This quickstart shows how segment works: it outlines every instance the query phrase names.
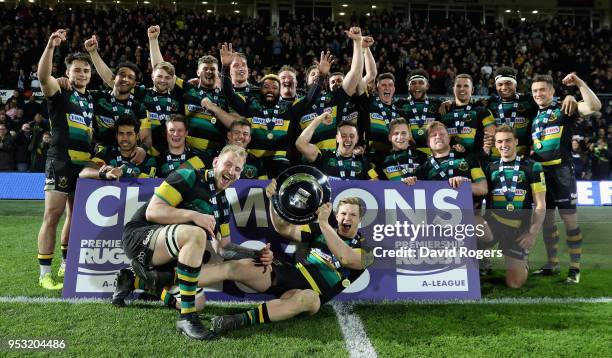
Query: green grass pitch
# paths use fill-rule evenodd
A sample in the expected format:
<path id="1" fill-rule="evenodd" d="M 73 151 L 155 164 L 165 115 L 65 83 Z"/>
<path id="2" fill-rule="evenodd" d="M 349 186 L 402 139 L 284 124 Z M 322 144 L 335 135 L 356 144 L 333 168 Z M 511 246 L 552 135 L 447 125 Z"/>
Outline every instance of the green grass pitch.
<path id="1" fill-rule="evenodd" d="M 0 356 L 22 356 L 25 352 L 7 349 L 7 339 L 28 338 L 63 339 L 69 344 L 67 350 L 30 352 L 26 354 L 37 356 L 53 355 L 96 357 L 155 357 L 170 356 L 241 357 L 347 357 L 349 353 L 333 308 L 326 304 L 315 317 L 302 317 L 289 321 L 230 332 L 215 342 L 195 342 L 175 333 L 174 324 L 176 313 L 156 304 L 135 303 L 124 309 L 118 309 L 105 302 L 76 304 L 64 302 L 51 303 L 9 302 L 5 299 L 0 302 Z M 386 303 L 382 304 L 357 303 L 353 311 L 360 317 L 374 349 L 380 357 L 437 356 L 555 356 L 569 357 L 612 356 L 612 303 L 575 303 L 558 301 L 541 303 L 453 304 Z M 503 270 L 498 269 L 481 283 L 483 298 L 595 298 L 612 296 L 612 208 L 582 208 L 578 209 L 584 240 L 582 283 L 570 287 L 563 283 L 566 274 L 568 258 L 561 224 L 560 256 L 563 270 L 560 276 L 549 278 L 530 278 L 523 289 L 511 290 L 503 286 Z M 0 257 L 2 297 L 16 296 L 58 298 L 60 293 L 40 289 L 37 284 L 36 237 L 42 217 L 43 203 L 39 201 L 0 201 Z M 206 308 L 202 316 L 205 320 L 217 314 L 238 312 L 249 306 L 242 304 L 228 306 L 215 304 Z M 532 269 L 543 263 L 545 256 L 541 237 L 530 255 Z M 59 239 L 54 264 L 55 273 L 59 264 Z"/>

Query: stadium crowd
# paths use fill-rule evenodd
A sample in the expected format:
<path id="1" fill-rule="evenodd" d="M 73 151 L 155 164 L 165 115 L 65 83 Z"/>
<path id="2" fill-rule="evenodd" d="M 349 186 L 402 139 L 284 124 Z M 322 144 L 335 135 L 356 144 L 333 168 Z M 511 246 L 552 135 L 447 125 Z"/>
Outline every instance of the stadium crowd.
<path id="1" fill-rule="evenodd" d="M 22 6 L 15 8 L 5 8 L 0 17 L 4 25 L 0 30 L 0 87 L 15 89 L 13 96 L 0 105 L 0 171 L 44 171 L 45 154 L 50 141 L 46 103 L 39 103 L 30 95 L 40 87 L 36 72 L 36 62 L 52 29 L 51 22 L 69 29 L 69 46 L 62 46 L 56 55 L 56 59 L 63 58 L 69 51 L 81 49 L 85 39 L 95 33 L 104 45 L 98 51 L 112 69 L 122 61 L 132 61 L 148 73 L 151 69 L 147 47 L 146 28 L 153 22 L 168 30 L 162 33 L 159 41 L 168 45 L 163 48 L 164 59 L 174 64 L 177 76 L 186 79 L 195 77 L 195 62 L 204 55 L 218 56 L 218 42 L 229 41 L 246 56 L 252 83 L 258 83 L 265 74 L 277 71 L 284 65 L 292 65 L 297 71 L 297 79 L 301 84 L 307 68 L 317 56 L 318 50 L 327 48 L 338 60 L 333 70 L 347 73 L 350 65 L 351 47 L 343 33 L 353 21 L 376 40 L 371 49 L 376 60 L 379 73 L 390 72 L 396 76 L 396 93 L 408 93 L 406 77 L 412 69 L 425 68 L 430 74 L 428 95 L 452 95 L 454 77 L 461 72 L 473 75 L 474 95 L 495 95 L 494 72 L 497 66 L 512 64 L 518 71 L 517 90 L 522 93 L 529 92 L 530 78 L 537 73 L 548 73 L 554 77 L 558 95 L 575 94 L 560 83 L 565 71 L 575 71 L 597 93 L 612 93 L 612 64 L 609 29 L 589 30 L 574 28 L 557 20 L 535 23 L 517 21 L 489 32 L 491 27 L 466 23 L 462 18 L 443 26 L 429 25 L 417 19 L 409 23 L 400 15 L 384 12 L 352 17 L 348 20 L 293 18 L 282 26 L 267 26 L 262 20 L 209 14 L 188 10 L 158 11 L 154 8 L 112 9 L 108 11 L 58 6 L 53 10 L 32 6 Z M 612 154 L 612 101 L 604 100 L 601 112 L 588 117 L 582 117 L 576 122 L 573 153 L 577 178 L 606 179 L 610 174 L 609 161 Z M 92 76 L 92 89 L 105 87 L 97 76 Z M 144 85 L 151 85 L 150 76 L 139 78 Z M 53 67 L 53 74 L 60 74 L 62 69 Z"/>

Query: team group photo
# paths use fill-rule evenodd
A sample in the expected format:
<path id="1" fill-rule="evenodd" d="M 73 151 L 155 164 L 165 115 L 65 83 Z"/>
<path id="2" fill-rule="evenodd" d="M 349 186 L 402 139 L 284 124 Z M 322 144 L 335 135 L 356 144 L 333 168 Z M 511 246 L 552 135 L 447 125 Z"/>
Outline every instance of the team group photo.
<path id="1" fill-rule="evenodd" d="M 612 352 L 609 323 L 612 319 L 612 170 L 612 95 L 611 4 L 604 1 L 394 1 L 181 1 L 32 0 L 0 2 L 0 193 L 2 281 L 0 351 L 7 356 L 59 354 L 69 356 L 305 356 L 396 357 L 419 356 L 609 356 Z"/>

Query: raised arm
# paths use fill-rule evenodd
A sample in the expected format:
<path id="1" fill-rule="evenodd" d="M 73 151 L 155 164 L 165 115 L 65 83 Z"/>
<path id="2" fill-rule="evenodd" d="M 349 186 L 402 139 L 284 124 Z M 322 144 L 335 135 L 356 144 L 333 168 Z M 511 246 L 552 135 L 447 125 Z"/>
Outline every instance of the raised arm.
<path id="1" fill-rule="evenodd" d="M 55 48 L 59 46 L 62 42 L 66 40 L 66 30 L 60 29 L 52 33 L 41 57 L 38 64 L 38 68 L 37 72 L 43 93 L 47 97 L 51 97 L 57 93 L 60 89 L 60 87 L 56 79 L 52 75 L 53 52 Z"/>
<path id="2" fill-rule="evenodd" d="M 595 94 L 587 85 L 587 84 L 574 73 L 570 73 L 562 80 L 563 84 L 567 86 L 577 86 L 581 93 L 583 100 L 578 103 L 578 110 L 581 115 L 588 115 L 601 109 L 601 102 Z"/>
<path id="3" fill-rule="evenodd" d="M 84 46 L 86 50 L 89 54 L 91 58 L 95 68 L 98 74 L 106 85 L 112 88 L 114 87 L 114 74 L 110 68 L 106 64 L 101 57 L 98 52 L 98 43 L 97 38 L 94 34 L 93 36 L 85 41 Z"/>
<path id="4" fill-rule="evenodd" d="M 225 43 L 221 45 L 220 53 L 220 57 L 222 65 L 221 78 L 221 86 L 222 92 L 228 102 L 229 107 L 233 108 L 238 114 L 246 117 L 250 117 L 249 108 L 248 104 L 245 98 L 237 94 L 234 89 L 229 71 L 230 67 L 235 55 L 231 43 Z"/>
<path id="5" fill-rule="evenodd" d="M 353 41 L 353 52 L 350 70 L 344 78 L 342 85 L 345 92 L 351 97 L 355 92 L 358 84 L 361 79 L 361 75 L 363 66 L 363 57 L 361 53 L 362 45 L 361 29 L 358 27 L 352 27 L 347 31 L 345 31 L 346 35 Z"/>
<path id="6" fill-rule="evenodd" d="M 158 63 L 163 62 L 163 57 L 159 45 L 158 39 L 160 32 L 160 26 L 156 25 L 149 27 L 147 31 L 149 41 L 149 45 L 151 64 L 154 68 Z"/>
<path id="7" fill-rule="evenodd" d="M 360 252 L 352 248 L 343 241 L 338 235 L 336 231 L 329 223 L 329 217 L 333 206 L 329 202 L 321 205 L 318 210 L 318 223 L 327 245 L 331 252 L 339 261 L 342 266 L 347 268 L 359 270 L 365 268 Z"/>
<path id="8" fill-rule="evenodd" d="M 366 92 L 368 83 L 373 82 L 376 78 L 377 74 L 377 70 L 376 63 L 370 48 L 374 42 L 374 38 L 367 36 L 362 38 L 362 42 L 365 70 L 366 74 L 359 82 L 356 91 L 358 96 Z"/>
<path id="9" fill-rule="evenodd" d="M 328 125 L 332 124 L 333 120 L 332 116 L 328 112 L 324 112 L 324 113 L 314 118 L 310 124 L 305 128 L 299 136 L 296 142 L 296 147 L 309 163 L 311 163 L 315 161 L 320 152 L 317 146 L 311 143 L 310 142 L 315 131 L 321 123 Z"/>

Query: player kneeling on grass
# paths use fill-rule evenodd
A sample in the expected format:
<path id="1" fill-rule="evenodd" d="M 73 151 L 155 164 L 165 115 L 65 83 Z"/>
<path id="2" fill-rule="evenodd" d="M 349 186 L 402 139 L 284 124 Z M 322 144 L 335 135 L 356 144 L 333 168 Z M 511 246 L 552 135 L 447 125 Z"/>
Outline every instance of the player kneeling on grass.
<path id="1" fill-rule="evenodd" d="M 330 300 L 341 292 L 360 276 L 372 261 L 372 254 L 362 248 L 363 237 L 358 231 L 359 224 L 365 212 L 365 208 L 359 198 L 347 198 L 340 200 L 336 212 L 337 228 L 332 227 L 328 222 L 332 207 L 331 203 L 324 203 L 319 208 L 317 222 L 306 225 L 294 225 L 283 220 L 270 204 L 271 220 L 276 231 L 285 238 L 306 245 L 304 255 L 296 254 L 295 263 L 273 261 L 271 271 L 255 266 L 251 260 L 230 261 L 215 265 L 204 265 L 207 274 L 203 279 L 215 281 L 226 279 L 240 282 L 259 292 L 272 294 L 277 297 L 241 314 L 218 316 L 212 319 L 212 331 L 219 332 L 251 325 L 285 320 L 303 313 L 312 315 L 318 312 L 321 304 Z M 266 189 L 266 194 L 269 199 L 275 191 L 276 184 L 274 179 Z M 206 286 L 211 283 L 201 281 Z"/>
<path id="2" fill-rule="evenodd" d="M 528 258 L 529 250 L 533 245 L 544 220 L 546 208 L 546 185 L 542 165 L 534 160 L 517 155 L 518 138 L 513 128 L 507 125 L 502 125 L 496 128 L 494 140 L 495 146 L 501 155 L 501 159 L 490 162 L 486 170 L 486 175 L 490 191 L 487 200 L 487 220 L 493 236 L 480 238 L 482 246 L 490 247 L 499 242 L 505 261 L 507 286 L 513 288 L 520 288 L 526 282 L 528 274 Z M 532 206 L 535 202 L 535 208 L 532 212 Z"/>
<path id="3" fill-rule="evenodd" d="M 213 162 L 213 168 L 209 170 L 180 169 L 173 172 L 156 190 L 151 200 L 137 211 L 124 229 L 122 243 L 126 256 L 132 260 L 132 266 L 139 278 L 144 280 L 149 291 L 162 292 L 162 287 L 172 284 L 174 280 L 174 271 L 172 267 L 176 264 L 176 273 L 181 296 L 181 313 L 176 325 L 178 331 L 194 339 L 209 339 L 214 337 L 213 333 L 205 329 L 196 314 L 195 297 L 204 254 L 207 251 L 221 252 L 229 243 L 229 223 L 230 207 L 224 191 L 238 179 L 242 170 L 246 156 L 245 149 L 230 145 L 225 147 Z M 120 273 L 113 302 L 120 301 L 132 291 L 125 289 L 125 277 Z M 168 271 L 153 271 L 165 267 L 170 266 Z M 127 276 L 128 286 L 131 281 Z"/>

